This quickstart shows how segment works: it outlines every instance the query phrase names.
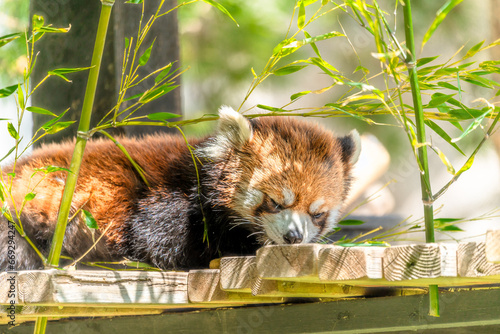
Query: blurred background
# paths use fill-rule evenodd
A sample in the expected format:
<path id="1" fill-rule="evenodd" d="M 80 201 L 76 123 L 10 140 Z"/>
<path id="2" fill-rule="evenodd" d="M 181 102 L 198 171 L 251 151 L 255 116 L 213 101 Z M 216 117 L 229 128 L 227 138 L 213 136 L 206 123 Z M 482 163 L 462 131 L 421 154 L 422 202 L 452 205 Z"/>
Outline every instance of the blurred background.
<path id="1" fill-rule="evenodd" d="M 294 1 L 288 0 L 219 0 L 237 21 L 239 26 L 215 8 L 202 2 L 183 7 L 177 12 L 181 68 L 189 68 L 181 78 L 180 107 L 186 119 L 216 112 L 222 103 L 239 108 L 253 79 L 252 68 L 259 74 L 272 54 L 273 48 L 284 39 L 293 13 Z M 377 198 L 355 211 L 353 217 L 368 222 L 361 228 L 356 226 L 355 233 L 382 225 L 393 225 L 409 217 L 410 222 L 423 216 L 418 171 L 406 136 L 400 128 L 389 126 L 374 126 L 352 118 L 336 117 L 309 120 L 323 124 L 339 134 L 344 134 L 355 128 L 364 135 L 373 134 L 371 141 L 375 148 L 366 151 L 359 178 L 376 168 L 384 172 L 369 183 L 351 207 L 374 194 Z M 442 218 L 472 218 L 487 215 L 489 219 L 459 224 L 465 231 L 442 236 L 448 238 L 463 239 L 480 236 L 489 228 L 500 228 L 500 212 L 496 211 L 500 203 L 500 164 L 497 147 L 492 139 L 476 158 L 473 166 L 434 206 L 441 209 L 436 216 Z M 500 13 L 500 0 L 474 1 L 469 0 L 463 2 L 450 13 L 418 57 L 440 56 L 439 61 L 443 62 L 454 55 L 461 46 L 465 45 L 465 51 L 483 39 L 488 43 L 500 38 L 500 29 L 497 18 Z M 360 79 L 360 73 L 354 73 L 359 61 L 374 74 L 380 72 L 380 64 L 370 54 L 377 51 L 371 36 L 350 17 L 339 10 L 317 21 L 309 31 L 312 36 L 326 32 L 345 30 L 350 40 L 338 37 L 317 43 L 323 57 L 345 75 Z M 242 110 L 261 104 L 279 107 L 289 102 L 292 94 L 303 91 L 321 89 L 331 84 L 331 79 L 312 67 L 291 75 L 270 77 L 254 92 Z M 0 49 L 0 88 L 17 83 L 22 75 L 26 61 L 24 40 L 19 39 Z M 30 2 L 26 0 L 0 0 L 0 36 L 28 29 Z M 439 8 L 447 1 L 421 0 L 413 2 L 415 33 L 418 46 Z M 346 91 L 340 87 L 319 95 L 310 95 L 297 102 L 295 106 L 318 106 L 337 101 Z M 434 190 L 438 189 L 452 177 L 434 153 L 429 155 Z M 436 146 L 440 147 L 457 169 L 467 160 L 429 130 L 428 134 Z M 16 120 L 15 97 L 0 99 L 0 118 Z M 12 145 L 4 120 L 0 125 L 0 157 L 4 156 Z M 185 127 L 185 131 L 193 136 L 205 134 L 213 130 L 214 123 L 207 122 L 194 126 Z M 485 133 L 480 129 L 460 146 L 469 155 Z M 467 95 L 468 102 L 481 97 L 488 98 L 491 93 L 477 86 L 471 86 Z M 482 53 L 473 60 L 498 60 L 500 52 L 497 47 Z M 28 139 L 31 135 L 33 126 L 30 117 L 24 117 L 21 133 Z M 301 60 L 313 55 L 311 48 L 304 48 L 298 51 L 296 57 Z M 392 122 L 391 117 L 378 117 L 377 122 Z M 63 9 L 68 0 L 58 0 L 59 10 Z M 398 24 L 395 32 L 403 40 L 403 33 Z M 387 159 L 387 164 L 377 165 L 377 160 Z M 379 1 L 382 5 L 387 2 L 390 9 L 394 1 Z M 416 240 L 420 236 L 410 235 L 407 239 Z"/>

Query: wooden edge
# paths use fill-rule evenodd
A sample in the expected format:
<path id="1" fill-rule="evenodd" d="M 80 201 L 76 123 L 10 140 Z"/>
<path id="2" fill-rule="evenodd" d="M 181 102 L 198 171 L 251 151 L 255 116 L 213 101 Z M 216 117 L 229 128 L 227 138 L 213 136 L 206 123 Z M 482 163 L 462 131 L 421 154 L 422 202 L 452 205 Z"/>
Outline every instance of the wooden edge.
<path id="1" fill-rule="evenodd" d="M 275 245 L 263 247 L 257 250 L 256 259 L 257 276 L 270 279 L 281 278 L 292 278 L 296 280 L 306 279 L 310 277 L 317 280 L 318 270 L 318 261 L 319 251 L 328 245 L 312 244 L 297 244 L 293 245 Z"/>
<path id="2" fill-rule="evenodd" d="M 81 270 L 74 271 L 54 270 L 39 270 L 35 271 L 21 271 L 16 275 L 17 289 L 16 293 L 19 297 L 16 303 L 17 305 L 30 304 L 48 305 L 55 304 L 59 305 L 90 304 L 112 305 L 117 304 L 124 306 L 135 304 L 160 305 L 177 304 L 187 304 L 187 283 L 188 273 L 179 272 L 116 271 L 103 271 Z M 1 294 L 0 299 L 0 304 L 6 304 L 10 302 L 5 294 Z M 1 273 L 0 279 L 4 278 L 5 273 Z"/>
<path id="3" fill-rule="evenodd" d="M 220 282 L 220 269 L 208 269 L 206 270 L 190 270 L 188 278 L 188 298 L 191 303 L 204 303 L 227 304 L 235 305 L 240 304 L 265 303 L 280 303 L 284 302 L 284 298 L 271 298 L 256 296 L 254 296 L 250 293 L 225 291 L 221 289 Z"/>
<path id="4" fill-rule="evenodd" d="M 334 281 L 339 282 L 360 279 L 381 279 L 383 275 L 382 259 L 384 254 L 385 247 L 351 247 L 329 246 L 320 250 L 318 262 L 319 278 L 320 281 Z"/>
<path id="5" fill-rule="evenodd" d="M 458 262 L 458 276 L 465 277 L 471 278 L 472 277 L 482 278 L 486 280 L 499 280 L 500 276 L 500 263 L 488 262 L 486 252 L 486 242 L 469 242 L 467 243 L 459 243 L 457 254 Z"/>
<path id="6" fill-rule="evenodd" d="M 491 230 L 487 232 L 486 237 L 486 255 L 487 261 L 496 263 L 500 263 L 500 230 Z"/>
<path id="7" fill-rule="evenodd" d="M 225 257 L 220 259 L 220 281 L 221 289 L 230 291 L 233 290 L 237 290 L 241 292 L 251 293 L 252 289 L 252 285 L 257 276 L 256 271 L 256 256 L 242 256 L 240 257 Z"/>

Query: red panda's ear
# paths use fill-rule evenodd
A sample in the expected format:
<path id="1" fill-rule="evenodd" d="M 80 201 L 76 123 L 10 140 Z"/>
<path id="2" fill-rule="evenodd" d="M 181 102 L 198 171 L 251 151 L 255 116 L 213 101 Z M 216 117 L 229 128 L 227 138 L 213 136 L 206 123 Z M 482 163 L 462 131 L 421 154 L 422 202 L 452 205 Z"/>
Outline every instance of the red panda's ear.
<path id="1" fill-rule="evenodd" d="M 226 106 L 222 106 L 219 110 L 218 136 L 221 136 L 234 146 L 234 147 L 239 148 L 248 141 L 249 141 L 252 135 L 252 130 L 250 122 L 244 116 L 239 113 L 235 111 L 230 107 Z"/>
<path id="2" fill-rule="evenodd" d="M 361 151 L 361 142 L 359 134 L 357 130 L 352 130 L 349 134 L 343 137 L 339 138 L 342 147 L 342 151 L 343 159 L 346 163 L 353 165 L 357 162 Z"/>

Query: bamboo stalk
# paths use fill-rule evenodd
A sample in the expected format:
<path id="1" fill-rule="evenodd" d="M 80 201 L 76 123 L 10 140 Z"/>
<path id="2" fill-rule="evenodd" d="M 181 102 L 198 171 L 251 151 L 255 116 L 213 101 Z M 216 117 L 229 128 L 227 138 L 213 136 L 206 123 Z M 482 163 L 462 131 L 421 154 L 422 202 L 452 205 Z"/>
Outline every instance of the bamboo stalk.
<path id="1" fill-rule="evenodd" d="M 406 44 L 409 51 L 406 56 L 405 60 L 409 75 L 415 115 L 415 120 L 417 131 L 417 143 L 422 144 L 426 142 L 424 118 L 416 65 L 415 48 L 411 8 L 411 0 L 404 0 L 404 4 L 403 8 L 404 14 L 405 30 Z M 422 200 L 424 207 L 425 230 L 426 242 L 430 243 L 435 242 L 434 231 L 433 206 L 433 201 L 428 164 L 427 147 L 421 144 L 418 148 L 418 157 L 420 168 L 420 179 L 422 196 Z M 429 285 L 429 292 L 430 301 L 429 308 L 429 315 L 439 317 L 439 298 L 437 285 Z"/>
<path id="2" fill-rule="evenodd" d="M 78 130 L 75 146 L 70 166 L 71 173 L 68 173 L 62 198 L 58 216 L 57 223 L 52 241 L 48 259 L 46 265 L 53 267 L 58 266 L 67 224 L 74 192 L 76 185 L 85 147 L 88 139 L 88 133 L 90 126 L 90 122 L 102 57 L 108 25 L 114 0 L 101 0 L 102 6 L 91 64 Z M 44 334 L 46 329 L 47 319 L 46 317 L 37 318 L 34 334 Z"/>

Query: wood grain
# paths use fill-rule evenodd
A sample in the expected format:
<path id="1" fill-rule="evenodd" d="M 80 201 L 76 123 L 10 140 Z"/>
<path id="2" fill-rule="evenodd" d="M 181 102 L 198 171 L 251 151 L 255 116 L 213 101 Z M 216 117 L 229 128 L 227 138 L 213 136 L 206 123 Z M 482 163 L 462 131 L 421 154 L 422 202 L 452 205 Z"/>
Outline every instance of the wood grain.
<path id="1" fill-rule="evenodd" d="M 384 254 L 384 247 L 351 247 L 329 246 L 320 250 L 318 262 L 319 272 L 319 279 L 322 281 L 330 281 L 335 282 L 362 279 L 382 279 L 383 275 L 382 258 Z"/>
<path id="2" fill-rule="evenodd" d="M 318 263 L 319 251 L 327 245 L 311 244 L 299 244 L 297 245 L 279 245 L 267 246 L 260 248 L 257 252 L 256 263 L 258 276 L 268 279 L 278 278 L 282 280 L 291 279 L 295 281 L 309 281 L 318 282 Z"/>
<path id="3" fill-rule="evenodd" d="M 486 237 L 486 257 L 488 261 L 493 262 L 500 263 L 500 230 L 492 230 L 487 232 Z"/>
<path id="4" fill-rule="evenodd" d="M 484 279 L 484 283 L 490 282 L 492 283 L 496 283 L 500 282 L 500 264 L 497 264 L 487 261 L 486 254 L 486 247 L 484 242 L 471 242 L 459 244 L 457 253 L 458 259 L 458 275 L 462 277 L 471 277 Z"/>

